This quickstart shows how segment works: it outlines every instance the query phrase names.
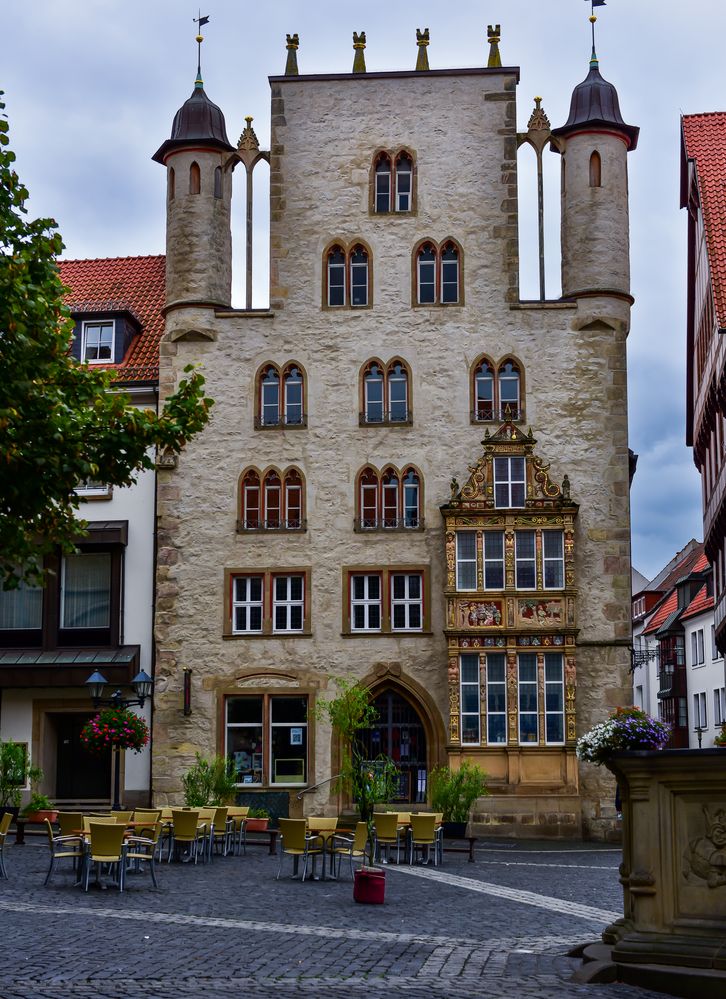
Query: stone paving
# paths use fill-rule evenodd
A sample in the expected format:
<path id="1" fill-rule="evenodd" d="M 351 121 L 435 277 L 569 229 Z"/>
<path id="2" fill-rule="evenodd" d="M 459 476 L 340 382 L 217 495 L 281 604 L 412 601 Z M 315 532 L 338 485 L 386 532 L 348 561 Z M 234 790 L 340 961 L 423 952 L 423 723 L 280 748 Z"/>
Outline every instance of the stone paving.
<path id="1" fill-rule="evenodd" d="M 146 874 L 128 877 L 129 891 L 120 896 L 114 888 L 84 892 L 72 887 L 71 870 L 59 870 L 50 886 L 44 887 L 48 848 L 37 841 L 5 849 L 10 880 L 0 882 L 0 999 L 177 999 L 304 997 L 398 999 L 653 999 L 657 995 L 624 985 L 580 986 L 569 981 L 577 962 L 566 955 L 571 946 L 598 938 L 603 926 L 620 912 L 617 850 L 580 844 L 558 848 L 545 844 L 483 844 L 473 865 L 459 855 L 446 855 L 443 867 L 388 867 L 385 906 L 355 905 L 350 881 L 276 881 L 277 863 L 264 848 L 250 847 L 243 858 L 216 858 L 210 865 L 162 864 L 157 892 Z"/>

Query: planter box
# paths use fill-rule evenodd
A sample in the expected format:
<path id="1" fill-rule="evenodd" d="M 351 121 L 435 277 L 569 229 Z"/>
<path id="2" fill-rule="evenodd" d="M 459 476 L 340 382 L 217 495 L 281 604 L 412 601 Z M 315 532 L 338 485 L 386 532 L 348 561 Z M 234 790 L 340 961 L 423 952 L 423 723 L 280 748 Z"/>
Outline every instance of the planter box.
<path id="1" fill-rule="evenodd" d="M 58 810 L 41 810 L 34 812 L 28 813 L 23 816 L 26 822 L 33 823 L 41 823 L 47 820 L 53 823 L 57 820 Z"/>
<path id="2" fill-rule="evenodd" d="M 256 832 L 267 831 L 269 823 L 269 818 L 249 818 L 245 820 L 245 828 L 247 832 Z"/>
<path id="3" fill-rule="evenodd" d="M 366 904 L 383 904 L 385 897 L 385 869 L 360 867 L 354 874 L 354 886 L 353 897 L 356 902 Z"/>
<path id="4" fill-rule="evenodd" d="M 443 822 L 443 834 L 445 838 L 457 839 L 461 839 L 465 838 L 468 824 L 467 822 Z"/>

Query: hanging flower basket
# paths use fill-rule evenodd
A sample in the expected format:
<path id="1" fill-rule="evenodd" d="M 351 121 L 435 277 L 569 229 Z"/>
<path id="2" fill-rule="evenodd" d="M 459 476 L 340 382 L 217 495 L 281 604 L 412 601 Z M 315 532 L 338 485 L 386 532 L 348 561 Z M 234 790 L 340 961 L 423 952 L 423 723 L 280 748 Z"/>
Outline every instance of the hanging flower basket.
<path id="1" fill-rule="evenodd" d="M 576 751 L 579 759 L 599 765 L 607 762 L 613 754 L 620 751 L 647 750 L 663 750 L 671 737 L 671 729 L 668 724 L 648 716 L 643 710 L 633 707 L 619 708 L 606 721 L 595 726 L 578 740 Z"/>
<path id="2" fill-rule="evenodd" d="M 82 744 L 89 752 L 98 753 L 115 746 L 121 749 L 141 752 L 149 740 L 149 731 L 145 720 L 126 708 L 107 708 L 102 710 L 83 727 L 80 737 Z"/>

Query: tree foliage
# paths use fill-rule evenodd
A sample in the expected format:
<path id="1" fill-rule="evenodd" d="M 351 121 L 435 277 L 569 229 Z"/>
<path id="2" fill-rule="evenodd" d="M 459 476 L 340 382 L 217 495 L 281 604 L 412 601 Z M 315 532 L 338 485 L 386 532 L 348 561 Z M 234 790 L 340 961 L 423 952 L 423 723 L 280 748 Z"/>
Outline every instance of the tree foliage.
<path id="1" fill-rule="evenodd" d="M 12 165 L 16 157 L 8 147 L 8 124 L 0 91 L 0 371 L 0 583 L 6 588 L 42 579 L 41 555 L 58 547 L 71 552 L 84 522 L 77 520 L 78 499 L 74 491 L 79 482 L 92 478 L 114 486 L 129 486 L 140 469 L 153 468 L 155 448 L 176 453 L 206 425 L 212 400 L 204 396 L 204 378 L 188 366 L 175 394 L 168 398 L 161 413 L 133 408 L 124 394 L 113 390 L 113 371 L 95 370 L 77 362 L 68 352 L 74 325 L 62 298 L 66 292 L 55 261 L 64 246 L 53 219 L 28 220 L 26 204 L 28 194 Z"/>

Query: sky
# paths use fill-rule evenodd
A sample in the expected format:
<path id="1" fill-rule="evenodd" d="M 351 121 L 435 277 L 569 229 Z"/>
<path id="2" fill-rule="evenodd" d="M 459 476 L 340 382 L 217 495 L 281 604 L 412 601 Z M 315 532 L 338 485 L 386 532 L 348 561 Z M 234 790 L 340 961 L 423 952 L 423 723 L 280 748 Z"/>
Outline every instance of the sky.
<path id="1" fill-rule="evenodd" d="M 18 173 L 30 191 L 29 214 L 56 218 L 70 258 L 164 253 L 165 172 L 150 157 L 169 134 L 174 113 L 191 92 L 196 71 L 196 7 L 177 0 L 30 0 L 5 13 L 1 77 Z M 597 10 L 597 47 L 602 75 L 617 86 L 624 120 L 641 128 L 638 149 L 629 155 L 632 290 L 635 300 L 628 346 L 630 445 L 640 458 L 632 490 L 633 564 L 650 579 L 692 537 L 702 537 L 700 480 L 685 442 L 686 217 L 679 208 L 680 114 L 726 109 L 726 5 L 716 0 L 695 0 L 686 7 L 674 0 L 611 0 Z M 269 76 L 284 72 L 286 32 L 300 34 L 300 72 L 350 72 L 353 30 L 366 30 L 368 71 L 413 68 L 416 60 L 415 28 L 430 27 L 429 61 L 432 68 L 487 65 L 487 23 L 501 23 L 503 64 L 522 67 L 518 95 L 518 127 L 523 130 L 538 94 L 554 128 L 565 123 L 572 88 L 587 75 L 590 47 L 588 0 L 459 0 L 455 3 L 368 0 L 367 5 L 291 0 L 256 5 L 248 0 L 210 0 L 202 61 L 205 91 L 224 111 L 230 140 L 235 143 L 250 113 L 262 148 L 269 144 Z M 559 295 L 558 157 L 546 155 L 547 297 Z M 521 227 L 522 297 L 537 297 L 534 228 Z M 255 173 L 256 247 L 265 241 L 266 177 L 260 169 Z M 520 159 L 520 210 L 533 219 L 531 160 Z M 255 262 L 254 305 L 266 304 L 267 263 L 258 249 Z M 232 218 L 235 231 L 243 232 L 241 195 Z M 235 274 L 244 274 L 244 263 L 235 255 Z M 235 280 L 237 304 L 242 306 L 240 282 Z"/>

